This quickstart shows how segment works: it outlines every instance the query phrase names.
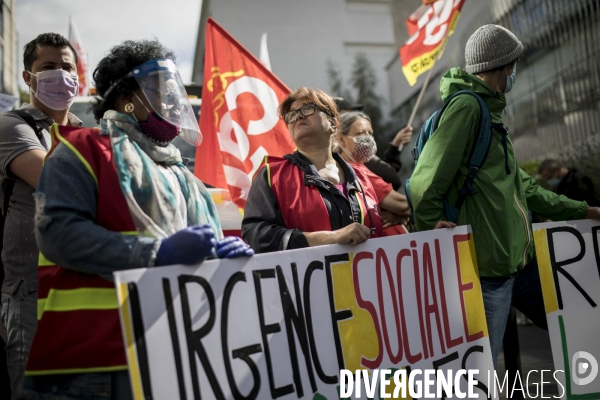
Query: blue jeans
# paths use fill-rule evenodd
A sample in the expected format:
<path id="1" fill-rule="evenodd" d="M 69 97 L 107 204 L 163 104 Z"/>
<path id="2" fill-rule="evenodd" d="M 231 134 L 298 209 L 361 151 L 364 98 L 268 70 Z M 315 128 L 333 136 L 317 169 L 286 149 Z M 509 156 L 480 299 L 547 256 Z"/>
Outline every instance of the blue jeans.
<path id="1" fill-rule="evenodd" d="M 481 277 L 480 279 L 492 355 L 495 369 L 497 366 L 497 360 L 501 347 L 511 305 L 523 313 L 539 327 L 547 330 L 547 323 L 539 274 L 536 257 L 531 262 L 519 271 L 507 277 L 493 278 Z"/>
<path id="2" fill-rule="evenodd" d="M 25 398 L 29 400 L 69 400 L 73 399 L 84 400 L 128 400 L 132 399 L 132 392 L 129 378 L 128 371 L 118 371 L 118 372 L 78 374 L 66 374 L 56 375 L 34 376 L 26 377 L 24 387 Z"/>

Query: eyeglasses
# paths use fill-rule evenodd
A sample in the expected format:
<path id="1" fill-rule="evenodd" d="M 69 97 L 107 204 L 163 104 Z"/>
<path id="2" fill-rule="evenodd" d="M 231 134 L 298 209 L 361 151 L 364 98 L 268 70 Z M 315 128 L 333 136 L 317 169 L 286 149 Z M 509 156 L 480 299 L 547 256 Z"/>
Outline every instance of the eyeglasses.
<path id="1" fill-rule="evenodd" d="M 304 104 L 301 108 L 295 110 L 291 110 L 284 115 L 283 118 L 286 124 L 290 124 L 296 121 L 299 112 L 306 117 L 312 115 L 318 107 L 315 103 Z"/>

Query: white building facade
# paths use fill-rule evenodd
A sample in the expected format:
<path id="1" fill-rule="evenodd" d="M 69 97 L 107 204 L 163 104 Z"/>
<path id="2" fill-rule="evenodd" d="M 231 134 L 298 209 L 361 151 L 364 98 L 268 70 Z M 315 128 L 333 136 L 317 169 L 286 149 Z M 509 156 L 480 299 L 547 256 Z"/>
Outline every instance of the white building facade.
<path id="1" fill-rule="evenodd" d="M 15 20 L 13 14 L 15 6 L 15 0 L 3 0 L 0 5 L 0 87 L 0 93 L 3 93 L 15 96 L 19 95 L 17 83 L 17 74 L 19 70 L 17 64 L 17 36 Z"/>
<path id="2" fill-rule="evenodd" d="M 212 17 L 258 58 L 262 33 L 267 33 L 268 49 L 272 71 L 292 90 L 301 86 L 318 88 L 330 93 L 331 84 L 328 74 L 328 61 L 340 72 L 345 87 L 351 89 L 349 79 L 356 54 L 362 52 L 366 54 L 377 76 L 376 93 L 383 98 L 382 111 L 385 119 L 389 119 L 391 108 L 389 81 L 385 67 L 391 59 L 398 56 L 398 49 L 395 39 L 389 0 L 305 0 L 301 1 L 283 0 L 203 0 L 199 37 L 192 80 L 198 84 L 202 82 L 204 24 L 208 15 Z"/>

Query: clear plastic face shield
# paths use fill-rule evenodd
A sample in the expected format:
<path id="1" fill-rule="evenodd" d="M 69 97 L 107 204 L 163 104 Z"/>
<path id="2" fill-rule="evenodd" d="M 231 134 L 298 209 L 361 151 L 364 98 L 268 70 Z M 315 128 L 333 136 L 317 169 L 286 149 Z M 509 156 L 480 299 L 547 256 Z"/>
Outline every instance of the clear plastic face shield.
<path id="1" fill-rule="evenodd" d="M 172 124 L 181 128 L 181 136 L 189 143 L 195 146 L 201 145 L 202 135 L 191 105 L 178 71 L 174 63 L 168 59 L 154 59 L 135 67 L 130 74 L 134 77 L 153 110 L 162 118 Z"/>

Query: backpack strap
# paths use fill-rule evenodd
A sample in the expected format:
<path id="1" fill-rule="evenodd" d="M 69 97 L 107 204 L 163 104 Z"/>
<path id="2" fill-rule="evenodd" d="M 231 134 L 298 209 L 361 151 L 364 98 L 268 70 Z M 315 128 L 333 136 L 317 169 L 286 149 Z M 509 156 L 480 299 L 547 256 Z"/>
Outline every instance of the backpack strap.
<path id="1" fill-rule="evenodd" d="M 0 255 L 3 249 L 4 227 L 6 218 L 8 211 L 10 201 L 16 180 L 8 177 L 3 184 L 4 199 L 0 217 Z M 23 110 L 12 110 L 5 113 L 6 114 L 10 113 L 19 117 L 25 121 L 34 131 L 41 143 L 41 141 L 43 134 L 43 128 L 39 127 L 32 116 Z M 0 265 L 3 265 L 1 259 L 0 257 Z"/>
<path id="2" fill-rule="evenodd" d="M 450 205 L 445 196 L 443 200 L 444 212 L 448 221 L 456 222 L 461 208 L 467 196 L 473 194 L 478 193 L 474 186 L 474 181 L 488 154 L 492 138 L 492 131 L 493 125 L 498 125 L 502 126 L 502 124 L 493 124 L 491 118 L 488 107 L 480 96 L 473 92 L 464 90 L 458 92 L 453 95 L 446 101 L 442 110 L 450 103 L 450 100 L 459 95 L 466 94 L 473 96 L 478 102 L 480 110 L 480 116 L 472 148 L 467 162 L 468 168 L 468 174 L 461 188 L 456 202 L 454 206 Z M 440 117 L 438 117 L 433 128 L 437 128 Z M 505 156 L 505 165 L 508 162 Z"/>
<path id="3" fill-rule="evenodd" d="M 19 109 L 17 110 L 13 110 L 6 112 L 12 114 L 13 114 L 18 116 L 26 122 L 34 131 L 40 142 L 43 136 L 43 128 L 39 127 L 36 123 L 34 118 L 30 114 L 23 110 Z"/>

